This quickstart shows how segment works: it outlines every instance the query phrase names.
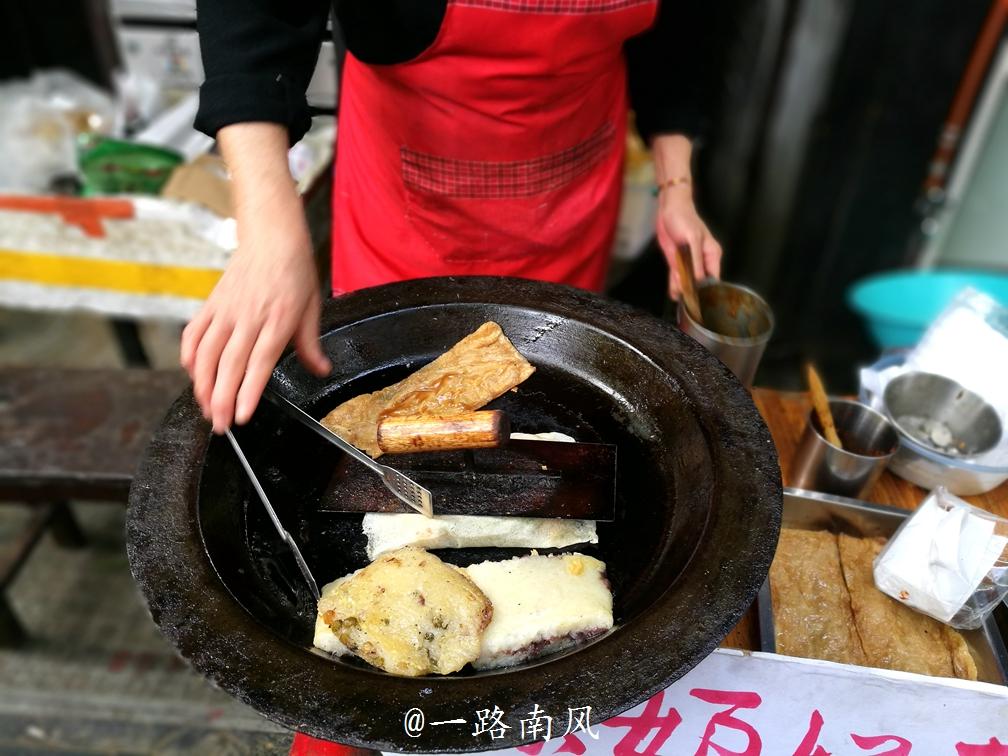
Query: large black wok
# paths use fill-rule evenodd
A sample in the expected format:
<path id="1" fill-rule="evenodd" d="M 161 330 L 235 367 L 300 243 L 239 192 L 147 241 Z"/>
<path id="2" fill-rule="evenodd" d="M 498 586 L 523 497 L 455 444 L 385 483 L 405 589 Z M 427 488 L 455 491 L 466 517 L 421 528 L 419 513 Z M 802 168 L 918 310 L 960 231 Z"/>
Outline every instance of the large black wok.
<path id="1" fill-rule="evenodd" d="M 387 385 L 439 354 L 487 320 L 495 320 L 538 371 L 518 389 L 493 403 L 510 414 L 515 431 L 563 430 L 580 440 L 616 443 L 619 456 L 617 521 L 598 525 L 600 544 L 587 550 L 605 561 L 615 597 L 616 630 L 584 647 L 504 671 L 413 679 L 390 676 L 354 660 L 331 658 L 310 648 L 315 608 L 293 560 L 281 545 L 225 441 L 212 436 L 189 392 L 177 400 L 153 440 L 132 488 L 127 523 L 129 561 L 156 623 L 194 668 L 274 721 L 323 738 L 399 751 L 484 750 L 522 743 L 519 721 L 535 706 L 565 724 L 568 707 L 590 706 L 595 723 L 626 710 L 676 680 L 712 651 L 749 606 L 768 570 L 779 530 L 782 485 L 772 440 L 744 388 L 720 362 L 669 324 L 593 295 L 556 285 L 501 278 L 425 279 L 375 288 L 327 302 L 322 319 L 323 344 L 336 369 L 327 380 L 312 378 L 288 354 L 273 373 L 277 388 L 318 417 L 349 396 Z M 339 493 L 329 479 L 340 454 L 266 404 L 238 435 L 288 529 L 292 532 L 321 584 L 365 565 L 360 516 L 321 512 L 320 504 Z M 472 735 L 476 710 L 499 706 L 511 728 L 502 741 Z M 470 725 L 428 726 L 417 739 L 405 733 L 402 718 L 412 708 L 421 708 L 428 722 L 465 718 Z M 439 551 L 439 557 L 460 564 L 508 555 L 502 550 Z"/>

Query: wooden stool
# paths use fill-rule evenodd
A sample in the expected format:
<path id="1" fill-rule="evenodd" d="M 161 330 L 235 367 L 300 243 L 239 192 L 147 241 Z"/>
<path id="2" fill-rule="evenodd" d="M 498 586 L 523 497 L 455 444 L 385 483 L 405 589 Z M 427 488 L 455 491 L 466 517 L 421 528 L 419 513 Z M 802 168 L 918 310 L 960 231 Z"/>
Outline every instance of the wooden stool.
<path id="1" fill-rule="evenodd" d="M 126 502 L 134 471 L 153 432 L 171 404 L 188 382 L 182 371 L 121 370 L 76 370 L 12 368 L 0 370 L 0 502 L 33 507 L 32 519 L 14 541 L 0 552 L 0 645 L 12 645 L 25 639 L 25 632 L 7 600 L 6 591 L 45 532 L 51 532 L 59 546 L 80 547 L 86 541 L 66 502 L 73 500 Z"/>

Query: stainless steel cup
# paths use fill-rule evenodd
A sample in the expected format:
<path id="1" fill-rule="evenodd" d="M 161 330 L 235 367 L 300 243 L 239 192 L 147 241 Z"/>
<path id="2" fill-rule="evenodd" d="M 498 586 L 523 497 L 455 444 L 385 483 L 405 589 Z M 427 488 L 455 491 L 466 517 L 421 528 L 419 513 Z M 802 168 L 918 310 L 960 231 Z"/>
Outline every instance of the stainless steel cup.
<path id="1" fill-rule="evenodd" d="M 827 442 L 815 411 L 811 412 L 792 465 L 791 485 L 800 488 L 855 498 L 860 498 L 875 484 L 899 445 L 899 435 L 895 428 L 883 414 L 854 401 L 830 398 L 829 403 L 837 431 L 844 449 L 839 449 Z"/>
<path id="2" fill-rule="evenodd" d="M 768 304 L 752 290 L 740 285 L 716 281 L 707 281 L 699 284 L 697 290 L 704 325 L 700 325 L 690 317 L 682 301 L 678 305 L 678 324 L 680 329 L 692 337 L 720 359 L 739 379 L 746 387 L 751 387 L 757 367 L 774 327 L 773 315 Z"/>

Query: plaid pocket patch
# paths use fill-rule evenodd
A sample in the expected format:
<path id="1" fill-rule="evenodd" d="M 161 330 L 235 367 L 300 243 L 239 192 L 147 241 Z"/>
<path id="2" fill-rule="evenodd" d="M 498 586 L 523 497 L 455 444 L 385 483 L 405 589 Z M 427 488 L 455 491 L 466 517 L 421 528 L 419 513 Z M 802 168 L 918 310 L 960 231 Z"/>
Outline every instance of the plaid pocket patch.
<path id="1" fill-rule="evenodd" d="M 404 147 L 400 149 L 402 174 L 405 185 L 410 189 L 418 192 L 457 198 L 498 199 L 529 197 L 561 188 L 597 165 L 612 149 L 615 130 L 611 123 L 606 123 L 586 140 L 561 151 L 529 160 L 497 162 L 452 159 L 415 151 Z"/>
<path id="2" fill-rule="evenodd" d="M 650 4 L 654 0 L 451 0 L 454 5 L 515 12 L 550 14 L 587 14 L 613 12 L 640 5 Z"/>

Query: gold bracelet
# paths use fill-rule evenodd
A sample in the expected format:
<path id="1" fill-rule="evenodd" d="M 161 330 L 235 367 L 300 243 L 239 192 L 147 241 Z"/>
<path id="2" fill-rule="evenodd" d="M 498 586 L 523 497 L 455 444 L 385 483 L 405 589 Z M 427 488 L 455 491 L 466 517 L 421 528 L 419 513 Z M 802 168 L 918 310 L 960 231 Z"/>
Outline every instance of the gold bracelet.
<path id="1" fill-rule="evenodd" d="M 657 196 L 662 191 L 668 188 L 671 188 L 680 185 L 684 185 L 688 186 L 691 185 L 691 179 L 687 176 L 681 176 L 676 178 L 670 179 L 657 185 L 654 190 L 654 195 Z"/>

